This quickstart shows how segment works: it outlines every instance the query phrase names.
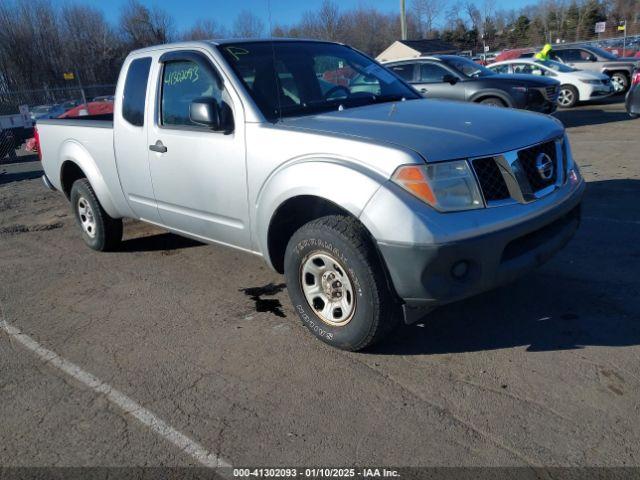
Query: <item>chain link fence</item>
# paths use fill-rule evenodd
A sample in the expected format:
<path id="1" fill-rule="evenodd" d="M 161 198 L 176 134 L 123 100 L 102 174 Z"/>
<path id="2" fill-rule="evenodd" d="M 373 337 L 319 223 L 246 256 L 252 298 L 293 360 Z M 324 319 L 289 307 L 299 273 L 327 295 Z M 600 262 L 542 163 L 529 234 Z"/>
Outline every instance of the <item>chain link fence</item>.
<path id="1" fill-rule="evenodd" d="M 93 85 L 56 88 L 44 88 L 44 89 L 0 92 L 0 163 L 14 161 L 25 154 L 25 142 L 33 136 L 33 125 L 39 119 L 55 118 L 66 113 L 77 115 L 91 113 L 91 109 L 101 102 L 112 102 L 115 91 L 115 85 Z"/>

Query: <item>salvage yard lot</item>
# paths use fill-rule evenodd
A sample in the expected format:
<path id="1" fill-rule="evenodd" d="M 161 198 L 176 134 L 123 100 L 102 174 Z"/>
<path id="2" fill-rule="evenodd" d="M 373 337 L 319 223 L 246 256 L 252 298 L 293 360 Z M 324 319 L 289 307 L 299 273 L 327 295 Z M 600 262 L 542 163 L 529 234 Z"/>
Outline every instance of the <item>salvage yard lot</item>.
<path id="1" fill-rule="evenodd" d="M 304 330 L 287 299 L 283 278 L 267 269 L 261 259 L 218 246 L 203 245 L 136 222 L 127 223 L 122 251 L 98 254 L 85 247 L 62 196 L 43 189 L 35 161 L 0 166 L 0 177 L 0 301 L 5 321 L 44 346 L 120 391 L 213 454 L 236 465 L 495 465 L 640 465 L 640 204 L 640 120 L 629 120 L 619 99 L 556 114 L 568 127 L 574 154 L 589 184 L 583 205 L 583 225 L 568 247 L 546 265 L 516 283 L 436 311 L 422 323 L 401 329 L 393 340 L 367 354 L 346 353 L 323 345 Z M 101 395 L 49 365 L 8 335 L 0 332 L 0 466 L 195 465 L 195 460 Z"/>

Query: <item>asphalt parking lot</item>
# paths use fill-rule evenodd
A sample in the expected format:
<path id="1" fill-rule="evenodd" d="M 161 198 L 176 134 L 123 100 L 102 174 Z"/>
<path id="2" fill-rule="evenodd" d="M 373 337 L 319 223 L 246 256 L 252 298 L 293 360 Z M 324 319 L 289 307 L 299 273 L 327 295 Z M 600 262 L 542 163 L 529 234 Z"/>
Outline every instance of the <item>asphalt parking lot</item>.
<path id="1" fill-rule="evenodd" d="M 619 99 L 556 114 L 568 127 L 574 154 L 589 184 L 583 206 L 583 225 L 568 247 L 548 264 L 514 284 L 438 310 L 420 324 L 402 328 L 392 341 L 369 353 L 354 354 L 331 349 L 308 334 L 290 306 L 282 277 L 268 270 L 262 260 L 223 247 L 203 245 L 136 222 L 126 223 L 122 252 L 95 253 L 84 246 L 64 198 L 40 185 L 38 162 L 27 156 L 0 166 L 0 300 L 4 322 L 33 340 L 31 349 L 4 332 L 0 333 L 0 466 L 197 466 L 197 457 L 179 448 L 158 421 L 215 457 L 235 465 L 265 465 L 534 466 L 640 466 L 640 226 L 640 120 L 629 120 Z M 108 394 L 62 371 L 69 361 L 153 416 L 147 423 Z"/>

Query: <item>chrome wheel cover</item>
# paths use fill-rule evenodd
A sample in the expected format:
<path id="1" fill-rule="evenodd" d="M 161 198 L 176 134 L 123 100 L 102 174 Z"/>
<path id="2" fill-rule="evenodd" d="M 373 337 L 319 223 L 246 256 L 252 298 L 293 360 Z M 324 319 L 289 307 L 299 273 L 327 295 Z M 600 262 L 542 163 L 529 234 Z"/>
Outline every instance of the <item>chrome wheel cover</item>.
<path id="1" fill-rule="evenodd" d="M 83 196 L 79 197 L 76 205 L 79 219 L 82 228 L 85 233 L 91 238 L 95 238 L 96 234 L 96 223 L 94 214 L 92 209 L 89 203 Z"/>
<path id="2" fill-rule="evenodd" d="M 624 80 L 622 79 L 620 75 L 614 75 L 611 77 L 611 81 L 615 92 L 622 92 L 625 88 L 624 84 Z"/>
<path id="3" fill-rule="evenodd" d="M 324 252 L 313 252 L 306 257 L 302 263 L 300 271 L 300 284 L 305 297 L 310 307 L 323 322 L 333 326 L 344 326 L 351 320 L 356 308 L 356 300 L 351 280 L 346 270 L 339 261 L 332 256 Z"/>
<path id="4" fill-rule="evenodd" d="M 574 93 L 569 89 L 561 89 L 558 96 L 558 103 L 562 106 L 567 106 L 571 104 L 574 100 Z"/>

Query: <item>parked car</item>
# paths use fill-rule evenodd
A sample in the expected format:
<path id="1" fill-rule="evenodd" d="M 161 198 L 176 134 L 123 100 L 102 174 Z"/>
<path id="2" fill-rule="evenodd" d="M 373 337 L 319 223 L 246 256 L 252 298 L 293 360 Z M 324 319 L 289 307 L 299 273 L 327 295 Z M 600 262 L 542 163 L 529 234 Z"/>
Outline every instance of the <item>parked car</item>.
<path id="1" fill-rule="evenodd" d="M 10 129 L 3 129 L 0 125 L 0 160 L 4 159 L 5 156 L 14 152 L 15 148 L 15 139 L 13 131 Z"/>
<path id="2" fill-rule="evenodd" d="M 82 100 L 66 100 L 60 104 L 64 111 L 68 111 L 70 109 L 77 107 L 77 106 L 82 104 Z"/>
<path id="3" fill-rule="evenodd" d="M 94 117 L 100 115 L 112 115 L 113 113 L 114 106 L 112 102 L 97 101 L 79 105 L 67 111 L 57 118 L 72 118 L 86 116 L 90 116 Z"/>
<path id="4" fill-rule="evenodd" d="M 4 158 L 7 154 L 12 154 L 26 139 L 30 137 L 33 131 L 33 123 L 28 114 L 19 113 L 17 110 L 15 113 L 11 113 L 0 115 L 0 159 Z"/>
<path id="5" fill-rule="evenodd" d="M 384 63 L 388 68 L 412 85 L 426 98 L 440 98 L 474 102 L 494 106 L 520 108 L 545 113 L 551 113 L 556 110 L 560 82 L 546 77 L 535 78 L 529 75 L 500 75 L 466 58 L 450 55 L 440 55 Z"/>
<path id="6" fill-rule="evenodd" d="M 328 344 L 348 350 L 360 350 L 384 338 L 402 317 L 411 324 L 436 306 L 465 298 L 516 278 L 545 261 L 566 244 L 578 228 L 584 185 L 561 122 L 549 116 L 462 103 L 426 100 L 394 74 L 360 52 L 342 44 L 301 40 L 237 41 L 187 42 L 137 50 L 128 55 L 119 76 L 113 120 L 97 120 L 91 117 L 44 120 L 38 124 L 45 184 L 62 192 L 70 200 L 72 211 L 86 244 L 97 251 L 117 248 L 123 233 L 122 217 L 136 218 L 204 242 L 221 244 L 262 257 L 273 269 L 284 274 L 295 312 L 314 335 Z M 377 94 L 338 84 L 323 93 L 320 82 L 323 73 L 345 65 L 377 83 Z M 286 88 L 277 80 L 281 75 L 291 79 Z"/>
<path id="7" fill-rule="evenodd" d="M 630 88 L 628 92 L 625 100 L 625 104 L 627 112 L 633 117 L 640 115 L 640 69 L 636 69 L 633 74 Z"/>
<path id="8" fill-rule="evenodd" d="M 95 102 L 113 102 L 114 100 L 114 96 L 112 95 L 105 95 L 101 96 L 94 97 L 92 101 Z"/>
<path id="9" fill-rule="evenodd" d="M 613 84 L 616 93 L 623 93 L 628 90 L 632 73 L 634 68 L 640 66 L 640 60 L 636 58 L 618 57 L 600 48 L 586 45 L 581 45 L 577 46 L 554 46 L 552 52 L 551 57 L 555 60 L 561 61 L 566 64 L 582 70 L 593 71 L 609 75 Z"/>
<path id="10" fill-rule="evenodd" d="M 486 67 L 499 74 L 529 74 L 553 78 L 561 83 L 558 98 L 558 106 L 565 108 L 571 108 L 579 101 L 586 101 L 603 98 L 613 94 L 614 90 L 609 76 L 601 73 L 578 70 L 562 63 L 549 60 L 520 59 L 498 62 Z"/>
<path id="11" fill-rule="evenodd" d="M 615 93 L 621 94 L 627 91 L 630 83 L 631 74 L 634 68 L 640 66 L 640 59 L 636 58 L 618 57 L 607 51 L 600 48 L 588 45 L 554 45 L 550 55 L 552 60 L 559 61 L 577 69 L 607 74 L 611 79 Z M 511 51 L 511 59 L 522 58 L 532 58 L 535 54 L 534 50 L 518 50 Z M 498 58 L 498 60 L 505 60 L 508 58 Z"/>
<path id="12" fill-rule="evenodd" d="M 44 119 L 48 119 L 55 118 L 62 114 L 66 111 L 65 107 L 60 104 L 55 104 L 53 105 L 41 105 L 34 107 L 30 109 L 31 117 L 33 121 Z"/>

